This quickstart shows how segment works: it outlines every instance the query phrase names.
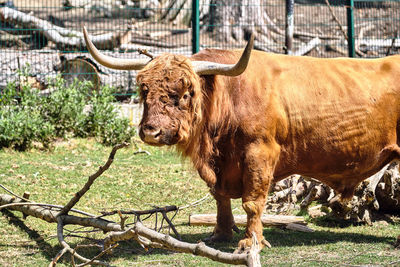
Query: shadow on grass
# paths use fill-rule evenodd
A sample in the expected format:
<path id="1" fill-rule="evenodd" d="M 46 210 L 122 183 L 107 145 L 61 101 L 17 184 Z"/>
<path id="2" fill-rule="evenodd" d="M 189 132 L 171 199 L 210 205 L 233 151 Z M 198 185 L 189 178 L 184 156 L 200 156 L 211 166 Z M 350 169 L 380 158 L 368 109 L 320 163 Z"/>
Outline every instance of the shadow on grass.
<path id="1" fill-rule="evenodd" d="M 57 248 L 52 246 L 44 240 L 42 236 L 35 230 L 30 228 L 25 224 L 23 220 L 22 220 L 11 212 L 7 210 L 2 210 L 1 215 L 8 220 L 8 223 L 19 229 L 27 234 L 32 241 L 34 241 L 44 257 L 50 261 L 58 252 L 61 247 Z M 19 244 L 15 245 L 11 242 L 5 245 L 0 244 L 0 246 L 9 247 L 11 246 L 24 248 L 25 247 L 27 248 L 33 246 L 29 244 L 25 245 Z"/>
<path id="2" fill-rule="evenodd" d="M 319 230 L 309 233 L 288 230 L 277 228 L 264 228 L 263 235 L 269 241 L 273 247 L 281 247 L 312 246 L 329 244 L 333 244 L 341 242 L 347 242 L 355 244 L 360 244 L 365 243 L 391 245 L 395 242 L 397 236 L 389 237 L 382 237 L 364 233 L 359 233 L 343 232 L 339 233 L 328 230 Z M 206 245 L 219 250 L 232 253 L 236 248 L 239 241 L 244 235 L 244 228 L 241 228 L 241 233 L 239 234 L 234 233 L 233 239 L 231 242 L 211 243 L 206 243 Z M 206 238 L 211 234 L 211 231 L 205 228 L 204 233 L 198 234 L 181 234 L 183 242 L 197 243 Z M 151 253 L 155 253 L 168 254 L 162 250 L 156 250 Z"/>
<path id="3" fill-rule="evenodd" d="M 53 246 L 44 240 L 40 233 L 28 227 L 23 220 L 18 217 L 11 212 L 7 210 L 1 210 L 0 215 L 7 219 L 9 224 L 15 227 L 24 232 L 28 235 L 31 240 L 35 242 L 42 255 L 43 255 L 50 263 L 53 259 L 61 249 L 60 245 Z M 108 256 L 106 255 L 101 258 L 103 260 L 109 260 L 113 257 L 118 257 L 125 256 L 126 252 L 131 251 L 130 255 L 135 257 L 132 253 L 140 254 L 140 247 L 137 243 L 132 241 L 131 243 L 134 244 L 133 249 L 131 245 L 129 249 L 123 245 L 117 250 L 122 252 L 120 253 L 115 253 L 115 255 Z M 97 249 L 91 248 L 79 248 L 79 253 L 83 256 L 90 258 L 95 256 L 101 252 Z M 23 245 L 21 244 L 15 245 L 11 242 L 7 244 L 0 244 L 0 247 L 9 247 L 28 248 L 33 246 L 31 244 Z M 62 262 L 68 265 L 71 261 L 69 254 L 68 256 L 63 256 L 58 262 L 58 263 Z M 73 242 L 69 242 L 70 246 L 73 248 L 80 244 L 91 243 L 86 241 L 77 243 L 72 241 Z"/>
<path id="4" fill-rule="evenodd" d="M 367 243 L 379 243 L 383 244 L 392 245 L 395 240 L 395 236 L 391 237 L 381 237 L 373 235 L 360 233 L 355 233 L 343 232 L 339 233 L 331 231 L 325 230 L 318 230 L 314 232 L 309 233 L 285 230 L 274 228 L 269 229 L 264 229 L 264 235 L 266 239 L 270 242 L 272 246 L 277 247 L 277 246 L 282 247 L 307 246 L 330 244 L 341 242 L 348 242 L 356 244 Z"/>

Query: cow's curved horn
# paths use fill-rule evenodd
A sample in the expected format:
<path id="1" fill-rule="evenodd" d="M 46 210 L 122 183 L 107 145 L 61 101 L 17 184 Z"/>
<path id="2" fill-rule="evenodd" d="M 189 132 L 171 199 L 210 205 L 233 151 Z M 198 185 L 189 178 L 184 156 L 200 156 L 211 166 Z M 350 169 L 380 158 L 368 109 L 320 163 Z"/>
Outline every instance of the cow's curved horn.
<path id="1" fill-rule="evenodd" d="M 88 50 L 95 60 L 106 67 L 114 69 L 123 70 L 139 70 L 146 66 L 150 61 L 147 59 L 128 59 L 116 58 L 105 55 L 100 52 L 94 45 L 89 38 L 88 33 L 85 26 L 83 30 L 84 37 L 86 44 Z"/>
<path id="2" fill-rule="evenodd" d="M 222 64 L 213 62 L 203 61 L 193 61 L 192 64 L 196 73 L 200 75 L 218 75 L 233 76 L 237 76 L 244 72 L 248 64 L 253 47 L 254 41 L 254 34 L 252 34 L 239 60 L 236 64 Z"/>

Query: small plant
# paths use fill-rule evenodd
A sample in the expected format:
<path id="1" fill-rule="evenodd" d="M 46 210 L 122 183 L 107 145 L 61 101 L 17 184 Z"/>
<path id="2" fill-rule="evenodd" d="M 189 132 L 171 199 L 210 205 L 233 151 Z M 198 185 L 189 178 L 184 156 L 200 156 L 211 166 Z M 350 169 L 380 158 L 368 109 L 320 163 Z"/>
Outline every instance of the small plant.
<path id="1" fill-rule="evenodd" d="M 113 89 L 109 87 L 104 87 L 98 92 L 91 92 L 92 86 L 90 82 L 85 82 L 76 81 L 68 87 L 61 77 L 57 77 L 49 83 L 55 90 L 49 97 L 41 96 L 38 91 L 27 84 L 18 87 L 15 83 L 11 83 L 0 93 L 0 148 L 9 147 L 20 150 L 25 150 L 31 146 L 33 142 L 38 142 L 47 148 L 55 138 L 66 138 L 75 136 L 84 137 L 95 137 L 101 144 L 112 145 L 128 140 L 134 135 L 135 130 L 129 126 L 129 120 L 119 117 L 114 105 Z M 18 72 L 19 76 L 27 75 L 28 71 L 26 67 Z"/>

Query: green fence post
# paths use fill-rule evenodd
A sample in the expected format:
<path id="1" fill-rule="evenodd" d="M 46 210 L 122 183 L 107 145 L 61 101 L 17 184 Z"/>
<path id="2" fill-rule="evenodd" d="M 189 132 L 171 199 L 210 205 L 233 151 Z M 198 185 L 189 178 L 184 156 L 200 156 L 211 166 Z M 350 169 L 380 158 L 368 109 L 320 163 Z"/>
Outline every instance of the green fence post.
<path id="1" fill-rule="evenodd" d="M 198 52 L 199 51 L 200 37 L 200 22 L 199 18 L 200 14 L 199 9 L 199 0 L 192 0 L 192 53 L 194 54 Z"/>
<path id="2" fill-rule="evenodd" d="M 294 0 L 286 0 L 286 14 L 285 33 L 285 53 L 291 55 L 293 51 L 293 44 L 294 24 Z"/>
<path id="3" fill-rule="evenodd" d="M 355 48 L 354 29 L 354 16 L 353 12 L 354 6 L 354 0 L 348 0 L 347 10 L 347 14 L 348 38 L 348 56 L 351 57 L 355 57 Z"/>

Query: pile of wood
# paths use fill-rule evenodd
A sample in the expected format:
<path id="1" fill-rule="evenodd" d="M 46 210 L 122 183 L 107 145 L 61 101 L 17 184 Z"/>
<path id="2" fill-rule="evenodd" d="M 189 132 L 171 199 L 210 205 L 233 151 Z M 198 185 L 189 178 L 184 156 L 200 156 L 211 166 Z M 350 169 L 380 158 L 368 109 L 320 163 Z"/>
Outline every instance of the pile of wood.
<path id="1" fill-rule="evenodd" d="M 64 49 L 74 47 L 72 48 L 81 49 L 85 47 L 83 38 L 83 34 L 81 31 L 77 31 L 58 26 L 46 20 L 44 20 L 30 14 L 25 13 L 9 7 L 2 7 L 0 10 L 0 21 L 12 25 L 23 28 L 40 30 L 46 39 L 56 44 L 58 48 L 62 48 Z M 92 40 L 96 45 L 104 49 L 116 47 L 115 46 L 120 35 L 113 32 L 95 36 L 94 35 Z M 12 31 L 13 34 L 16 31 Z"/>
<path id="2" fill-rule="evenodd" d="M 337 194 L 332 188 L 313 179 L 297 175 L 292 176 L 275 184 L 272 189 L 273 193 L 268 199 L 267 210 L 280 213 L 284 213 L 296 209 L 300 209 L 307 210 L 311 217 L 323 216 L 328 214 L 336 216 L 342 219 L 370 224 L 375 220 L 380 219 L 387 214 L 392 214 L 396 215 L 400 214 L 400 184 L 399 163 L 394 162 L 385 166 L 381 171 L 365 180 L 356 188 L 353 198 L 348 201 L 342 201 L 340 194 Z M 311 205 L 312 203 L 317 205 Z"/>

